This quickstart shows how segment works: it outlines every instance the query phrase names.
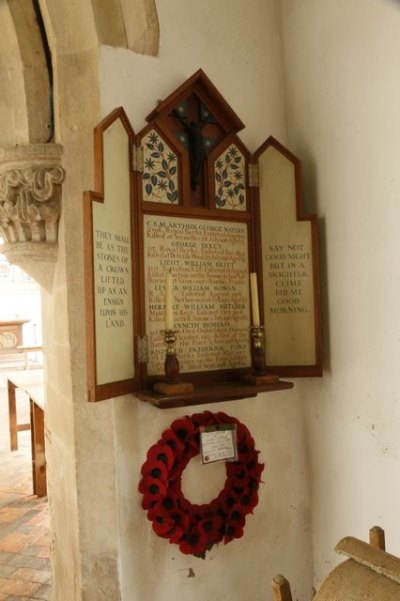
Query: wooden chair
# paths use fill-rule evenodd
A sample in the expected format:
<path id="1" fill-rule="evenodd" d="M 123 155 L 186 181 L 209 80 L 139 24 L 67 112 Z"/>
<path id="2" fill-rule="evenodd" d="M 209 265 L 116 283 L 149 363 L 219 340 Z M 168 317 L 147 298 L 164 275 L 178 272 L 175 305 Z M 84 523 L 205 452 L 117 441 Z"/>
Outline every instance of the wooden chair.
<path id="1" fill-rule="evenodd" d="M 273 601 L 293 601 L 289 582 L 283 575 L 277 575 L 272 582 Z M 378 526 L 373 526 L 369 532 L 369 545 L 374 549 L 384 552 L 386 551 L 384 530 Z M 383 557 L 385 557 L 389 559 L 391 571 L 394 562 L 396 568 L 396 560 L 398 561 L 399 577 L 400 580 L 400 559 L 385 553 L 384 553 L 379 561 L 381 567 Z M 344 550 L 346 541 L 352 540 L 353 541 L 359 542 L 363 545 L 366 544 L 354 539 L 347 538 L 349 539 L 344 539 L 337 545 L 337 549 L 350 557 L 353 557 L 352 553 L 347 552 Z M 397 601 L 400 597 L 400 582 L 399 585 L 399 596 L 388 598 L 388 601 Z M 318 592 L 314 600 L 318 600 Z M 386 597 L 381 597 L 382 601 L 385 601 Z M 378 570 L 382 570 L 380 566 Z"/>

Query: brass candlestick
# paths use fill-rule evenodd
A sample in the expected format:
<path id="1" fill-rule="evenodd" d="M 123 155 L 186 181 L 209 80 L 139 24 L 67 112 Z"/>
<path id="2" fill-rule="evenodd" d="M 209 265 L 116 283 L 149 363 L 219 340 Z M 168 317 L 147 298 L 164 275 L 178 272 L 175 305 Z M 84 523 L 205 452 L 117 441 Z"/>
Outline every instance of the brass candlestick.
<path id="1" fill-rule="evenodd" d="M 252 359 L 253 375 L 258 376 L 264 376 L 267 372 L 265 362 L 264 337 L 264 328 L 260 326 L 252 326 L 250 330 L 251 331 L 252 351 Z"/>
<path id="2" fill-rule="evenodd" d="M 164 364 L 165 378 L 166 378 L 165 382 L 159 382 L 154 385 L 154 390 L 163 394 L 169 395 L 189 392 L 193 390 L 193 384 L 186 382 L 180 382 L 179 362 L 174 345 L 176 341 L 176 331 L 171 329 L 164 330 L 164 341 L 166 345 L 166 352 Z"/>
<path id="3" fill-rule="evenodd" d="M 179 382 L 179 363 L 174 345 L 176 341 L 176 330 L 164 330 L 164 341 L 166 344 L 166 354 L 165 358 L 164 367 L 166 378 L 166 382 L 169 384 L 175 384 Z"/>
<path id="4" fill-rule="evenodd" d="M 243 381 L 250 384 L 262 385 L 275 383 L 279 381 L 279 376 L 274 374 L 268 374 L 265 362 L 264 335 L 264 326 L 253 326 L 250 328 L 251 344 L 251 352 L 253 373 L 243 376 Z"/>

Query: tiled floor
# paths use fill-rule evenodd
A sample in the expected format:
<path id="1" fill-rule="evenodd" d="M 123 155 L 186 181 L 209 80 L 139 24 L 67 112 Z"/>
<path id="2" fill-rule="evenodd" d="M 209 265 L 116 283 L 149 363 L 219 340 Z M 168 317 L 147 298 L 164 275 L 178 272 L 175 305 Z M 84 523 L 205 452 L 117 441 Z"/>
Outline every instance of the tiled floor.
<path id="1" fill-rule="evenodd" d="M 4 379 L 0 378 L 0 601 L 19 601 L 48 600 L 50 596 L 49 534 L 47 498 L 38 498 L 32 495 L 32 485 L 30 431 L 25 431 L 18 433 L 19 451 L 9 452 L 8 415 L 8 408 Z M 22 393 L 17 399 L 18 421 L 29 422 L 28 400 Z"/>

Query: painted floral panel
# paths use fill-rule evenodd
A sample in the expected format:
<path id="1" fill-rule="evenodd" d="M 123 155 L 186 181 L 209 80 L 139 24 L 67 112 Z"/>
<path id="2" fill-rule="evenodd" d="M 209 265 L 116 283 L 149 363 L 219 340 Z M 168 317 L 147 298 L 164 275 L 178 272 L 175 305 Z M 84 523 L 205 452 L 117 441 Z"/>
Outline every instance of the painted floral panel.
<path id="1" fill-rule="evenodd" d="M 172 204 L 177 204 L 179 201 L 178 178 L 178 168 L 177 157 L 170 147 L 155 130 L 150 130 L 148 134 L 142 139 L 143 155 L 143 174 L 142 178 L 143 186 L 143 200 L 153 202 Z"/>
<path id="2" fill-rule="evenodd" d="M 245 164 L 245 157 L 234 143 L 225 152 L 218 157 L 214 164 L 216 204 L 217 208 L 242 211 L 246 210 Z"/>

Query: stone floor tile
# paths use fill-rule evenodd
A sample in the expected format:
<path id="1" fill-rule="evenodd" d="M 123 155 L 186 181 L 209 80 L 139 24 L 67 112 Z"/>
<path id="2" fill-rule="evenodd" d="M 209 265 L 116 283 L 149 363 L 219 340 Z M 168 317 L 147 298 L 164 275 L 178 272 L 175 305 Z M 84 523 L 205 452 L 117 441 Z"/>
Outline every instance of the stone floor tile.
<path id="1" fill-rule="evenodd" d="M 0 551 L 0 564 L 7 564 L 11 562 L 15 558 L 15 554 L 11 553 L 5 552 Z"/>
<path id="2" fill-rule="evenodd" d="M 49 584 L 45 584 L 41 586 L 41 588 L 36 591 L 33 595 L 34 599 L 46 600 L 46 601 L 50 599 L 51 597 L 51 585 Z"/>
<path id="3" fill-rule="evenodd" d="M 9 522 L 17 520 L 25 514 L 29 510 L 26 508 L 22 508 L 6 506 L 0 509 L 0 522 Z"/>
<path id="4" fill-rule="evenodd" d="M 39 555 L 43 548 L 44 547 L 36 545 L 33 545 L 26 547 L 22 552 L 23 555 L 27 555 L 35 557 L 39 556 L 41 555 Z"/>
<path id="5" fill-rule="evenodd" d="M 49 584 L 51 577 L 50 571 L 46 570 L 37 570 L 35 569 L 22 567 L 17 569 L 12 575 L 12 579 L 16 580 L 20 580 L 30 582 L 36 582 L 42 584 Z"/>
<path id="6" fill-rule="evenodd" d="M 0 564 L 0 578 L 4 578 L 8 577 L 15 572 L 15 566 L 11 565 L 4 565 Z"/>
<path id="7" fill-rule="evenodd" d="M 28 596 L 33 597 L 35 592 L 42 588 L 42 585 L 39 583 L 28 582 L 11 579 L 0 579 L 0 593 L 8 593 L 9 595 L 20 596 Z"/>
<path id="8" fill-rule="evenodd" d="M 0 601 L 47 601 L 50 597 L 50 588 L 51 577 L 49 555 L 50 550 L 48 516 L 48 503 L 46 497 L 38 498 L 32 494 L 31 440 L 29 431 L 18 433 L 19 450 L 10 453 L 8 427 L 8 409 L 5 409 L 6 414 L 0 421 L 0 459 L 1 463 L 0 488 Z M 18 412 L 21 423 L 29 420 L 29 405 L 24 399 L 21 407 L 17 398 Z M 0 406 L 6 407 L 6 389 L 0 387 Z"/>
<path id="9" fill-rule="evenodd" d="M 45 558 L 29 556 L 25 556 L 21 554 L 15 554 L 13 559 L 9 563 L 17 567 L 25 567 L 32 568 L 40 570 L 44 570 L 49 569 L 49 559 Z"/>

